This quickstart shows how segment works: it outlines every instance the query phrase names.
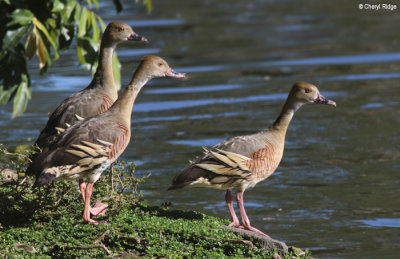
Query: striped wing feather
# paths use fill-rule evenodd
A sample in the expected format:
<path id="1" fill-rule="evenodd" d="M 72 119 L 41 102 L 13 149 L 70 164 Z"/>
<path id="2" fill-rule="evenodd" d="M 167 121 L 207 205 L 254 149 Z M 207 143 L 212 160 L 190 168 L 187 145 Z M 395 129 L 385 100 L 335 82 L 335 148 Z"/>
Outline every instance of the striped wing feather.
<path id="1" fill-rule="evenodd" d="M 39 177 L 42 172 L 63 175 L 79 174 L 83 172 L 92 170 L 101 165 L 106 161 L 112 163 L 126 147 L 130 138 L 130 131 L 114 120 L 112 116 L 107 116 L 107 114 L 101 114 L 90 119 L 78 122 L 66 129 L 65 133 L 61 135 L 57 141 L 51 145 L 46 152 L 42 152 L 39 156 L 35 158 L 27 170 L 27 173 L 35 174 Z"/>
<path id="2" fill-rule="evenodd" d="M 220 149 L 216 149 L 216 151 L 212 151 L 208 150 L 204 147 L 203 148 L 210 154 L 218 164 L 202 163 L 195 163 L 196 166 L 212 172 L 219 175 L 227 175 L 241 177 L 245 177 L 251 173 L 247 165 L 250 158 L 231 152 L 225 151 Z"/>
<path id="3" fill-rule="evenodd" d="M 190 184 L 207 185 L 211 187 L 228 189 L 227 188 L 239 187 L 252 181 L 256 182 L 267 174 L 265 170 L 271 167 L 270 164 L 273 158 L 268 157 L 275 153 L 273 145 L 268 142 L 266 136 L 261 133 L 257 134 L 235 137 L 222 142 L 209 149 L 204 148 L 205 154 L 187 167 L 177 176 L 173 179 L 173 184 L 170 189 L 180 188 Z"/>

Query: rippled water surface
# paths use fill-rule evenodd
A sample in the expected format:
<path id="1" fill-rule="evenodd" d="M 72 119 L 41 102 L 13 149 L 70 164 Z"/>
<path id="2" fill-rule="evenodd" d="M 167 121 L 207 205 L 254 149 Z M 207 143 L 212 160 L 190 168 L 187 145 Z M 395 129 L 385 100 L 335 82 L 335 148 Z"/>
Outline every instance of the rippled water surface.
<path id="1" fill-rule="evenodd" d="M 400 157 L 400 36 L 398 31 L 400 6 L 394 11 L 377 11 L 359 10 L 356 1 L 199 1 L 153 0 L 153 11 L 148 16 L 144 7 L 126 4 L 125 10 L 119 15 L 115 14 L 111 1 L 103 1 L 100 13 L 106 21 L 121 20 L 133 26 L 136 31 L 149 39 L 149 44 L 125 44 L 117 50 L 123 66 L 122 85 L 128 82 L 141 57 L 147 54 L 162 55 L 176 71 L 189 73 L 186 80 L 159 79 L 151 81 L 137 99 L 132 117 L 132 140 L 122 158 L 137 162 L 137 175 L 151 174 L 150 179 L 141 187 L 146 199 L 155 205 L 170 200 L 175 208 L 196 210 L 228 219 L 223 191 L 208 189 L 185 189 L 167 192 L 171 179 L 196 156 L 201 154 L 201 146 L 211 146 L 229 137 L 257 132 L 272 123 L 278 114 L 292 84 L 300 80 L 316 84 L 324 95 L 336 101 L 338 107 L 312 106 L 302 107 L 296 114 L 288 130 L 284 158 L 274 175 L 245 193 L 245 204 L 252 224 L 273 237 L 299 247 L 310 249 L 315 256 L 322 258 L 397 258 L 400 247 L 400 182 L 398 161 Z M 35 60 L 30 63 L 33 81 L 33 98 L 26 113 L 19 118 L 10 121 L 12 105 L 0 108 L 0 142 L 11 147 L 23 144 L 32 144 L 47 120 L 47 113 L 51 111 L 65 98 L 87 85 L 91 79 L 89 73 L 77 67 L 75 52 L 72 48 L 56 61 L 46 77 L 38 76 Z"/>

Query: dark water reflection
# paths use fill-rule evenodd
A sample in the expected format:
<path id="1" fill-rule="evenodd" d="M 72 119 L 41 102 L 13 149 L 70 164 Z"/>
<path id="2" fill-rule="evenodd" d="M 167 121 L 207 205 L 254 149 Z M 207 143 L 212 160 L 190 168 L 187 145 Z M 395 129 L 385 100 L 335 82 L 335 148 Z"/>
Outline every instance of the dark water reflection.
<path id="1" fill-rule="evenodd" d="M 142 55 L 151 54 L 163 56 L 177 71 L 189 73 L 189 79 L 181 81 L 166 79 L 154 80 L 143 90 L 134 108 L 133 119 L 133 139 L 122 158 L 137 162 L 137 175 L 153 174 L 142 189 L 148 202 L 158 204 L 166 200 L 171 201 L 175 208 L 197 210 L 224 218 L 228 217 L 222 191 L 207 189 L 186 189 L 173 192 L 165 191 L 174 175 L 201 151 L 201 145 L 210 146 L 228 137 L 255 132 L 264 128 L 274 121 L 293 82 L 301 80 L 317 84 L 323 94 L 335 100 L 339 107 L 307 106 L 298 111 L 288 131 L 285 154 L 280 166 L 274 175 L 244 194 L 248 213 L 254 225 L 274 237 L 303 248 L 308 248 L 317 256 L 323 258 L 397 258 L 400 245 L 399 137 L 400 119 L 399 79 L 400 71 L 399 11 L 360 11 L 357 2 L 347 1 L 177 1 L 153 0 L 154 10 L 147 16 L 145 9 L 128 3 L 125 10 L 117 17 L 113 11 L 111 1 L 103 3 L 101 13 L 107 21 L 120 20 L 127 22 L 151 41 L 148 45 L 122 45 L 118 52 L 123 65 L 123 85 L 128 81 Z M 25 115 L 10 121 L 11 105 L 0 109 L 0 142 L 10 146 L 32 143 L 47 120 L 47 114 L 63 99 L 90 82 L 89 72 L 77 68 L 74 50 L 70 49 L 51 69 L 47 77 L 33 76 L 33 98 Z M 33 61 L 31 71 L 36 68 Z"/>

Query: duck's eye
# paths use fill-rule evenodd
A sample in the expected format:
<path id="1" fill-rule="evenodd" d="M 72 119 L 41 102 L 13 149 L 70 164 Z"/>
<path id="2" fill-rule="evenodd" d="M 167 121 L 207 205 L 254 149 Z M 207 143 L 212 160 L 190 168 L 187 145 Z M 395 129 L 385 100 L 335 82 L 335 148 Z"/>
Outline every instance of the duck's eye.
<path id="1" fill-rule="evenodd" d="M 162 67 L 160 66 L 164 65 L 160 62 L 159 64 L 158 62 L 158 66 Z"/>
<path id="2" fill-rule="evenodd" d="M 119 32 L 125 31 L 124 30 L 124 28 L 120 27 L 118 28 Z"/>
<path id="3" fill-rule="evenodd" d="M 309 93 L 313 91 L 309 88 L 306 88 L 305 91 L 305 93 Z"/>

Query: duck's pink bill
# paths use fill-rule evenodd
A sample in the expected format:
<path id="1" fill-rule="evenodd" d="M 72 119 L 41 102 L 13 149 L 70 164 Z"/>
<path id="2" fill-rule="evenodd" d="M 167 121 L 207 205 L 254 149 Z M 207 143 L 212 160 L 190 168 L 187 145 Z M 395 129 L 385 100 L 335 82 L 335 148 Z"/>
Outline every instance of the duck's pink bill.
<path id="1" fill-rule="evenodd" d="M 128 38 L 128 40 L 135 41 L 146 42 L 146 43 L 148 42 L 147 38 L 141 36 L 135 33 L 131 34 Z"/>
<path id="2" fill-rule="evenodd" d="M 321 104 L 323 104 L 331 106 L 336 107 L 336 102 L 333 101 L 325 98 L 324 96 L 320 95 L 314 100 L 314 103 Z"/>
<path id="3" fill-rule="evenodd" d="M 180 78 L 185 78 L 186 74 L 184 73 L 180 73 L 173 71 L 175 70 L 170 69 L 165 75 L 169 77 Z"/>

